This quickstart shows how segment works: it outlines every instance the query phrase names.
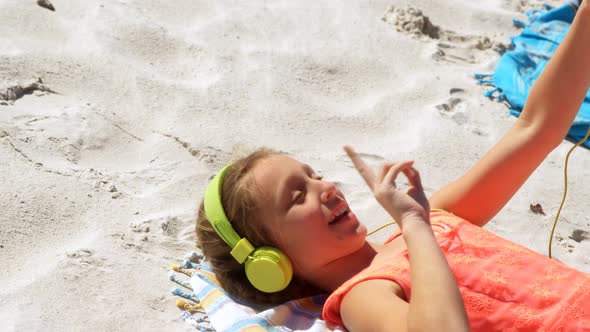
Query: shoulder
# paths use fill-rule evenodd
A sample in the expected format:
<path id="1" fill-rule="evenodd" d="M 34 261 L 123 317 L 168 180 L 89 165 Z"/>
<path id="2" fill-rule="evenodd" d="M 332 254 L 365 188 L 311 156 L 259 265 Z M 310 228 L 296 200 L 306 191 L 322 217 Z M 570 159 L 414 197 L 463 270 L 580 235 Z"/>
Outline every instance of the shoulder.
<path id="1" fill-rule="evenodd" d="M 350 331 L 362 330 L 363 331 L 385 331 L 390 330 L 394 326 L 403 330 L 405 329 L 407 317 L 408 307 L 402 288 L 396 283 L 390 280 L 378 279 L 374 279 L 361 282 L 356 285 L 343 297 L 340 309 L 340 314 L 345 327 Z"/>

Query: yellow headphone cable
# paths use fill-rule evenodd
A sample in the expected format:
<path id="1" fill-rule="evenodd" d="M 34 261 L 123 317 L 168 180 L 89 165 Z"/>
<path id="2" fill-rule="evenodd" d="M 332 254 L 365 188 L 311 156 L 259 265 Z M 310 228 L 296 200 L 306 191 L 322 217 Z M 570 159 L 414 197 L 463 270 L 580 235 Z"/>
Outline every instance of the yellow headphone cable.
<path id="1" fill-rule="evenodd" d="M 579 146 L 587 140 L 590 135 L 590 126 L 585 136 L 571 148 L 567 154 L 565 159 L 564 172 L 564 191 L 561 203 L 560 205 L 554 221 L 550 236 L 548 248 L 548 256 L 552 259 L 552 242 L 559 215 L 565 201 L 567 193 L 567 172 L 568 162 L 570 155 L 575 148 Z"/>

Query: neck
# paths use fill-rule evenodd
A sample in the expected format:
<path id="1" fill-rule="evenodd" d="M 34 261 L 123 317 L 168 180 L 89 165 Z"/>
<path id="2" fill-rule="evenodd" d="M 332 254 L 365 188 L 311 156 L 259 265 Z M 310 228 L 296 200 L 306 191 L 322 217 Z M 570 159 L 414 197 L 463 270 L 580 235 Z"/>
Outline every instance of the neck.
<path id="1" fill-rule="evenodd" d="M 346 281 L 358 273 L 365 268 L 368 267 L 378 252 L 378 246 L 365 241 L 365 244 L 358 250 L 348 255 L 331 262 L 314 272 L 312 278 L 306 278 L 313 284 L 321 289 L 332 292 Z"/>

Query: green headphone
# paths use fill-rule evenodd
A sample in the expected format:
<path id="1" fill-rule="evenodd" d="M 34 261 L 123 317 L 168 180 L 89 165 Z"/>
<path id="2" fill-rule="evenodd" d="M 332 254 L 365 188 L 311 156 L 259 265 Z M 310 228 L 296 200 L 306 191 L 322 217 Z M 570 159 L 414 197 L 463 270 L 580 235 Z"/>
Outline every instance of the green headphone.
<path id="1" fill-rule="evenodd" d="M 222 203 L 221 194 L 222 183 L 223 177 L 226 171 L 232 164 L 228 164 L 213 179 L 209 184 L 204 195 L 204 205 L 206 217 L 216 232 L 232 249 L 230 253 L 241 265 L 245 262 L 245 270 L 247 278 L 254 287 L 261 291 L 268 293 L 278 292 L 286 288 L 290 282 L 292 277 L 292 267 L 289 258 L 277 248 L 266 246 L 255 248 L 246 238 L 242 238 L 235 232 L 225 214 Z"/>

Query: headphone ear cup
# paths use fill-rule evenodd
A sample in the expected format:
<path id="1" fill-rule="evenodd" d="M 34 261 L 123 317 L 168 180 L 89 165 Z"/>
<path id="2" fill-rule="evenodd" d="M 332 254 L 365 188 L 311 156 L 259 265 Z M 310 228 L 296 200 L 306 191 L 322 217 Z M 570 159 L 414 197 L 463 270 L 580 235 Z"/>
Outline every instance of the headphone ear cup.
<path id="1" fill-rule="evenodd" d="M 246 275 L 252 285 L 260 291 L 268 293 L 272 293 L 280 291 L 286 288 L 291 281 L 293 272 L 291 263 L 288 257 L 278 249 L 268 246 L 264 246 L 256 249 L 245 262 L 245 269 Z"/>

